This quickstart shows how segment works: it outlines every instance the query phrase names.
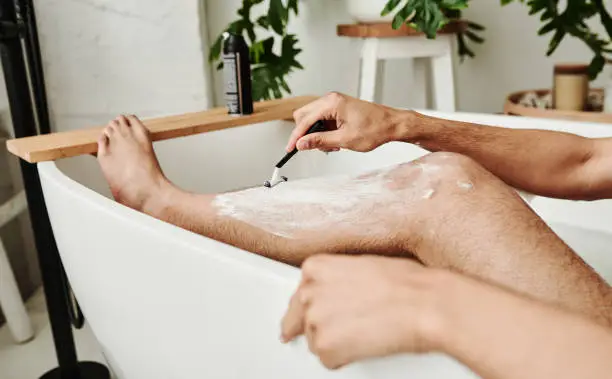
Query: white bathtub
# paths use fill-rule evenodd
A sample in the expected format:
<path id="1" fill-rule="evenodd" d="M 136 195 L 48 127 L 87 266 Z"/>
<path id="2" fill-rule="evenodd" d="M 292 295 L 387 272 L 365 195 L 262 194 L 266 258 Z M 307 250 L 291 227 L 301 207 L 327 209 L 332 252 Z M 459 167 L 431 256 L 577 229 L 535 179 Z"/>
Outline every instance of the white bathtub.
<path id="1" fill-rule="evenodd" d="M 304 340 L 284 346 L 278 340 L 280 320 L 300 275 L 299 270 L 203 237 L 136 212 L 111 200 L 94 157 L 89 156 L 39 164 L 44 193 L 61 256 L 74 291 L 111 367 L 118 377 L 130 379 L 315 378 L 381 379 L 386 378 L 471 378 L 476 376 L 452 359 L 443 355 L 399 356 L 356 364 L 337 371 L 327 371 L 309 352 Z M 281 156 L 292 125 L 283 121 L 250 126 L 157 143 L 156 147 L 163 168 L 171 179 L 185 188 L 202 192 L 218 192 L 261 184 L 270 174 L 274 164 Z M 612 282 L 612 201 L 574 202 L 535 198 L 531 204 L 554 229 L 608 280 Z M 412 159 L 425 153 L 419 147 L 396 143 L 366 154 L 344 152 L 327 155 L 317 152 L 299 153 L 283 172 L 291 179 L 336 173 L 357 172 Z M 427 112 L 438 116 L 517 128 L 532 127 L 565 130 L 588 136 L 612 136 L 612 126 L 473 114 L 446 114 Z"/>

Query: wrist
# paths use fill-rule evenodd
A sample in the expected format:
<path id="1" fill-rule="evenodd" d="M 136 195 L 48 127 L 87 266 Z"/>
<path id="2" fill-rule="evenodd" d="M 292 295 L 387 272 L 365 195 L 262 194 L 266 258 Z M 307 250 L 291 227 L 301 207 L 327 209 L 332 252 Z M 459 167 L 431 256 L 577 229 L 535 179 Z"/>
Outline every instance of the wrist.
<path id="1" fill-rule="evenodd" d="M 425 116 L 413 110 L 395 110 L 397 113 L 394 118 L 395 122 L 393 123 L 394 127 L 392 131 L 392 140 L 395 141 L 413 143 L 417 141 L 421 138 L 423 130 L 423 121 Z"/>
<path id="2" fill-rule="evenodd" d="M 449 271 L 428 268 L 423 271 L 423 277 L 418 286 L 422 292 L 420 297 L 422 301 L 417 304 L 418 310 L 418 317 L 414 326 L 414 316 L 403 317 L 407 324 L 402 329 L 408 331 L 407 340 L 408 344 L 413 344 L 415 335 L 413 334 L 416 326 L 416 337 L 418 341 L 418 348 L 420 352 L 445 352 L 449 336 L 452 331 L 452 319 L 454 311 L 452 309 L 454 288 L 457 284 L 459 276 Z M 415 303 L 409 304 L 405 311 L 414 314 L 415 310 Z M 414 352 L 414 346 L 407 346 L 406 352 Z M 414 287 L 408 290 L 414 292 Z"/>

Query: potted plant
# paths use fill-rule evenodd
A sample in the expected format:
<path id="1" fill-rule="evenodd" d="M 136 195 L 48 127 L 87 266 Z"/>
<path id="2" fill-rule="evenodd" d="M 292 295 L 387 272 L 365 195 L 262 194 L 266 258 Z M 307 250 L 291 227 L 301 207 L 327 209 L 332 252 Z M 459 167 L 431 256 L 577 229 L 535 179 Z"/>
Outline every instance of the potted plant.
<path id="1" fill-rule="evenodd" d="M 611 45 L 612 39 L 612 19 L 604 4 L 604 0 L 567 0 L 565 9 L 561 9 L 561 5 L 558 0 L 501 0 L 502 6 L 517 1 L 528 4 L 530 15 L 540 15 L 540 20 L 545 24 L 538 30 L 538 35 L 552 34 L 546 56 L 552 55 L 565 37 L 569 36 L 579 39 L 589 47 L 593 54 L 589 67 L 589 77 L 592 81 L 601 73 L 606 63 L 606 55 L 612 53 Z M 601 36 L 594 32 L 587 23 L 589 19 L 597 17 L 604 27 L 607 35 Z"/>
<path id="2" fill-rule="evenodd" d="M 346 0 L 347 11 L 353 20 L 358 23 L 371 23 L 392 22 L 394 15 L 392 14 L 388 14 L 382 15 L 380 10 L 384 9 L 388 2 L 388 0 Z M 403 0 L 404 4 L 407 0 Z"/>
<path id="3" fill-rule="evenodd" d="M 298 39 L 296 35 L 288 33 L 287 26 L 291 18 L 299 15 L 299 0 L 243 0 L 242 5 L 237 11 L 238 18 L 227 26 L 225 30 L 245 36 L 249 45 L 252 65 L 253 97 L 255 101 L 283 97 L 283 93 L 292 94 L 285 78 L 295 70 L 303 69 L 297 58 L 301 51 L 298 47 Z M 606 54 L 612 53 L 610 46 L 612 35 L 612 20 L 602 0 L 568 0 L 566 10 L 560 10 L 559 0 L 500 0 L 502 6 L 517 1 L 528 4 L 530 15 L 541 14 L 540 19 L 545 23 L 537 34 L 542 35 L 552 33 L 547 55 L 551 55 L 567 35 L 581 40 L 594 52 L 589 68 L 589 77 L 594 80 L 604 68 Z M 356 13 L 359 6 L 361 10 L 371 12 L 374 3 L 380 8 L 380 15 L 383 20 L 391 20 L 394 29 L 406 24 L 424 33 L 427 38 L 434 39 L 439 30 L 452 20 L 461 20 L 463 10 L 469 6 L 469 0 L 346 0 L 352 3 Z M 478 34 L 484 30 L 483 26 L 473 22 L 465 21 L 465 28 L 457 34 L 458 52 L 461 60 L 475 55 L 469 43 L 481 43 L 485 40 Z M 223 38 L 221 33 L 213 44 L 209 56 L 211 62 L 219 62 Z M 598 36 L 585 22 L 597 16 L 606 29 L 606 36 Z M 272 32 L 272 36 L 259 40 L 257 30 Z M 273 51 L 276 43 L 280 43 L 279 55 Z M 364 13 L 360 17 L 364 20 L 373 18 Z M 254 15 L 253 9 L 259 10 L 258 16 Z M 218 63 L 217 68 L 222 68 L 222 64 Z"/>

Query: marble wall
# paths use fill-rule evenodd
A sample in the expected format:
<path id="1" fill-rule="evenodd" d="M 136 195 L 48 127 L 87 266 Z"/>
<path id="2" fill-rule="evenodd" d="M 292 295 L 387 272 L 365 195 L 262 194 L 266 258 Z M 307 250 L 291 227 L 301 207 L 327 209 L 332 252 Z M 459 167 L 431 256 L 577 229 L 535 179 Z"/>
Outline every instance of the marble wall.
<path id="1" fill-rule="evenodd" d="M 42 0 L 35 3 L 52 127 L 53 131 L 64 131 L 104 124 L 121 113 L 136 114 L 142 118 L 207 109 L 212 105 L 211 92 L 208 85 L 210 73 L 206 60 L 208 38 L 202 38 L 206 33 L 203 21 L 203 2 L 199 0 Z M 25 215 L 20 221 L 23 238 L 21 242 L 11 239 L 8 249 L 23 293 L 26 297 L 41 283 L 28 219 Z M 89 174 L 98 167 L 92 158 L 84 165 L 75 166 L 66 161 L 63 165 L 85 181 L 98 180 L 99 176 Z M 11 132 L 6 92 L 0 89 L 0 131 Z M 11 158 L 11 175 L 14 188 L 21 188 L 21 180 L 16 160 Z M 4 233 L 14 234 L 15 226 L 11 225 Z M 89 182 L 93 187 L 106 185 L 99 182 Z M 3 78 L 0 74 L 0 85 L 4 88 Z"/>
<path id="2" fill-rule="evenodd" d="M 102 123 L 122 112 L 133 113 L 143 117 L 205 109 L 211 104 L 208 86 L 208 71 L 205 59 L 207 44 L 202 38 L 201 12 L 202 6 L 199 0 L 47 0 L 36 2 L 40 39 L 54 130 L 71 130 Z"/>

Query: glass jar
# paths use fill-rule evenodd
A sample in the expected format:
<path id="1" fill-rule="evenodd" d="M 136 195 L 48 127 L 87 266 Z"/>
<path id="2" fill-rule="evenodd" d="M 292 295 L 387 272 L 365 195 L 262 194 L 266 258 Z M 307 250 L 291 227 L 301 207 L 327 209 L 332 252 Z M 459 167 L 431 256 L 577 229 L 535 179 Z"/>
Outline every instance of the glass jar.
<path id="1" fill-rule="evenodd" d="M 580 64 L 557 64 L 554 68 L 553 101 L 553 109 L 571 111 L 584 111 L 587 105 L 589 88 L 588 65 Z"/>

